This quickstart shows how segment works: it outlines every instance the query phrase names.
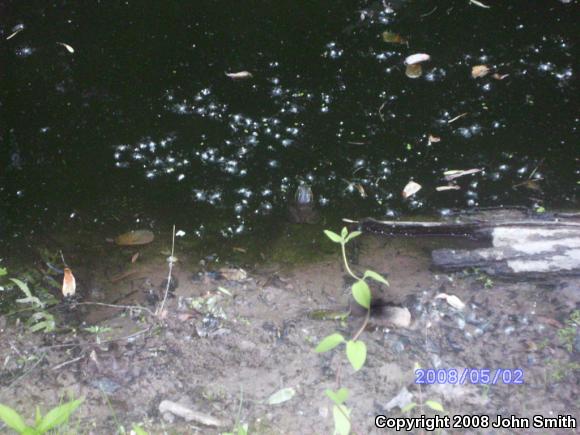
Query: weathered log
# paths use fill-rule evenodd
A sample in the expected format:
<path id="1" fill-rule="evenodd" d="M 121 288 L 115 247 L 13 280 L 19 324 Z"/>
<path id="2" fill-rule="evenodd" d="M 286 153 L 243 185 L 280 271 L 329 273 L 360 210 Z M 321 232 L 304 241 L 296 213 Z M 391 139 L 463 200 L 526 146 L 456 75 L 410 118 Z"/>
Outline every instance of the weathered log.
<path id="1" fill-rule="evenodd" d="M 475 267 L 491 274 L 510 275 L 538 275 L 553 274 L 580 275 L 580 213 L 567 213 L 535 214 L 524 209 L 500 209 L 446 217 L 442 222 L 380 221 L 372 219 L 365 219 L 358 222 L 360 230 L 390 236 L 460 236 L 481 241 L 482 247 L 474 250 L 454 249 L 437 249 L 432 252 L 433 266 L 448 271 Z"/>
<path id="2" fill-rule="evenodd" d="M 455 270 L 473 267 L 481 268 L 485 273 L 502 275 L 523 274 L 529 274 L 533 275 L 551 273 L 571 275 L 580 275 L 580 225 L 571 226 L 564 228 L 544 223 L 534 226 L 504 225 L 491 229 L 491 247 L 473 250 L 438 249 L 432 252 L 432 258 L 434 266 L 446 270 Z"/>

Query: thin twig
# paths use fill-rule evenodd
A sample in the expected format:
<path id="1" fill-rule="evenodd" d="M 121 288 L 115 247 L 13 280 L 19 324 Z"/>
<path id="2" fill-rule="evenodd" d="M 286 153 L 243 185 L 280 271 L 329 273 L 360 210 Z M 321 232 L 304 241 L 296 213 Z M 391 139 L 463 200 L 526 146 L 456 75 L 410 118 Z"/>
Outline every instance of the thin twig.
<path id="1" fill-rule="evenodd" d="M 421 18 L 424 18 L 432 14 L 437 10 L 438 6 L 435 6 L 431 11 L 425 14 L 420 15 Z"/>
<path id="2" fill-rule="evenodd" d="M 447 124 L 450 124 L 463 117 L 467 115 L 468 113 L 469 112 L 465 112 L 455 117 L 448 121 L 447 120 Z"/>
<path id="3" fill-rule="evenodd" d="M 26 376 L 34 369 L 43 361 L 47 353 L 43 353 L 39 358 L 33 365 L 33 366 L 17 378 L 10 382 L 6 387 L 7 388 L 12 386 Z"/>
<path id="4" fill-rule="evenodd" d="M 150 315 L 155 316 L 155 313 L 153 312 L 149 309 L 148 308 L 137 305 L 121 305 L 111 304 L 96 302 L 80 302 L 75 305 L 95 305 L 108 307 L 124 309 L 137 310 L 142 310 L 148 312 Z"/>
<path id="5" fill-rule="evenodd" d="M 384 122 L 384 117 L 382 113 L 382 111 L 385 105 L 387 104 L 388 100 L 385 100 L 380 107 L 378 111 L 378 113 L 382 121 Z"/>
<path id="6" fill-rule="evenodd" d="M 160 306 L 156 311 L 156 315 L 161 315 L 168 295 L 170 284 L 171 286 L 172 272 L 174 256 L 175 229 L 175 225 L 173 225 L 172 242 L 171 258 L 169 260 L 169 268 L 167 282 L 164 297 Z"/>
<path id="7" fill-rule="evenodd" d="M 57 370 L 70 364 L 72 364 L 84 358 L 85 356 L 84 354 L 76 358 L 69 360 L 68 360 L 53 367 L 52 370 Z"/>

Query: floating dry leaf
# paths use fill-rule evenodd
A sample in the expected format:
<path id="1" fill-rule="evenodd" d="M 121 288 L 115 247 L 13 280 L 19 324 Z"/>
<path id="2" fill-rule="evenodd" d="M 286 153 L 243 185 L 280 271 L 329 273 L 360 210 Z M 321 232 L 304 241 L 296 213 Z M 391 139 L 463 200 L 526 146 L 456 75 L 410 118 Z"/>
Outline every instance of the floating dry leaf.
<path id="1" fill-rule="evenodd" d="M 459 185 L 451 184 L 453 185 L 440 186 L 436 187 L 436 191 L 441 191 L 456 190 L 460 190 L 460 186 Z"/>
<path id="2" fill-rule="evenodd" d="M 226 71 L 225 75 L 230 78 L 236 80 L 248 79 L 253 77 L 253 75 L 248 71 L 239 71 L 241 72 L 227 73 Z"/>
<path id="3" fill-rule="evenodd" d="M 422 68 L 421 64 L 410 64 L 412 65 L 407 65 L 405 71 L 405 75 L 410 78 L 413 79 L 421 77 L 422 73 Z"/>
<path id="4" fill-rule="evenodd" d="M 482 171 L 482 169 L 474 168 L 475 169 L 461 170 L 449 170 L 444 172 L 444 179 L 447 181 L 451 181 L 455 179 L 463 176 L 477 173 Z"/>
<path id="5" fill-rule="evenodd" d="M 427 61 L 431 60 L 430 59 L 430 55 L 423 53 L 417 53 L 412 55 L 411 55 L 406 58 L 404 63 L 407 65 L 411 65 Z"/>
<path id="6" fill-rule="evenodd" d="M 354 186 L 361 196 L 362 198 L 366 198 L 367 196 L 367 195 L 362 184 L 358 183 L 356 183 L 352 186 Z"/>
<path id="7" fill-rule="evenodd" d="M 470 3 L 482 8 L 489 8 L 491 7 L 482 3 L 477 0 L 470 0 Z"/>
<path id="8" fill-rule="evenodd" d="M 460 298 L 454 295 L 450 295 L 445 293 L 440 293 L 434 298 L 437 299 L 445 299 L 448 304 L 454 308 L 458 310 L 462 310 L 465 308 L 465 304 L 466 303 L 462 302 Z"/>
<path id="9" fill-rule="evenodd" d="M 57 44 L 58 44 L 66 48 L 66 49 L 69 53 L 73 54 L 75 50 L 74 49 L 73 47 L 65 43 L 61 42 L 57 42 Z"/>
<path id="10" fill-rule="evenodd" d="M 421 185 L 413 181 L 410 181 L 405 187 L 402 192 L 402 196 L 406 199 L 412 196 L 419 191 L 422 187 Z"/>
<path id="11" fill-rule="evenodd" d="M 388 31 L 384 31 L 382 34 L 382 38 L 384 42 L 398 44 L 408 44 L 408 41 L 400 35 L 396 33 Z"/>
<path id="12" fill-rule="evenodd" d="M 64 297 L 70 297 L 74 296 L 76 289 L 76 281 L 74 276 L 72 273 L 71 269 L 67 267 L 64 270 L 64 274 L 62 288 L 62 293 Z"/>
<path id="13" fill-rule="evenodd" d="M 139 257 L 141 253 L 137 252 L 131 257 L 131 263 L 135 263 Z"/>
<path id="14" fill-rule="evenodd" d="M 529 179 L 523 182 L 513 185 L 513 188 L 518 189 L 516 188 L 522 187 L 526 188 L 530 190 L 538 191 L 542 191 L 542 189 L 539 183 L 543 179 L 541 178 L 537 178 L 533 179 Z"/>
<path id="15" fill-rule="evenodd" d="M 124 246 L 128 246 L 141 245 L 151 243 L 154 239 L 154 235 L 151 231 L 147 230 L 135 230 L 120 235 L 115 238 L 114 241 L 117 245 Z"/>
<path id="16" fill-rule="evenodd" d="M 495 79 L 498 80 L 503 80 L 509 76 L 509 74 L 503 74 L 495 73 L 491 76 Z"/>
<path id="17" fill-rule="evenodd" d="M 432 144 L 433 143 L 437 143 L 441 141 L 441 138 L 437 136 L 431 135 L 431 133 L 428 137 L 428 145 Z"/>
<path id="18" fill-rule="evenodd" d="M 490 68 L 486 65 L 477 65 L 472 67 L 472 71 L 471 74 L 473 78 L 480 78 L 485 76 L 490 72 Z"/>

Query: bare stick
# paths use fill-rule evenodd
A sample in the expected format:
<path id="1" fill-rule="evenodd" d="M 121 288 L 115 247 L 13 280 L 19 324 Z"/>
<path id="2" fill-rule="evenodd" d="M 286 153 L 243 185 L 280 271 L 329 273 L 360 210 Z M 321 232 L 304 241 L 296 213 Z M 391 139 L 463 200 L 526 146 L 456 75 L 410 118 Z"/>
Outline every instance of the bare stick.
<path id="1" fill-rule="evenodd" d="M 450 124 L 467 115 L 469 113 L 465 112 L 447 121 L 447 124 Z"/>
<path id="2" fill-rule="evenodd" d="M 165 304 L 171 283 L 172 271 L 174 260 L 174 253 L 175 231 L 175 225 L 173 225 L 172 241 L 172 245 L 171 256 L 169 260 L 169 268 L 167 282 L 164 297 L 160 306 L 156 311 L 156 315 L 161 315 Z"/>
<path id="3" fill-rule="evenodd" d="M 69 360 L 68 360 L 53 367 L 52 370 L 57 370 L 61 368 L 74 363 L 84 358 L 85 356 L 84 354 L 79 357 Z"/>
<path id="4" fill-rule="evenodd" d="M 97 302 L 80 302 L 75 305 L 95 305 L 108 307 L 124 309 L 137 310 L 142 310 L 147 312 L 152 315 L 156 315 L 152 311 L 145 307 L 144 307 L 137 305 L 123 305 L 109 304 Z"/>

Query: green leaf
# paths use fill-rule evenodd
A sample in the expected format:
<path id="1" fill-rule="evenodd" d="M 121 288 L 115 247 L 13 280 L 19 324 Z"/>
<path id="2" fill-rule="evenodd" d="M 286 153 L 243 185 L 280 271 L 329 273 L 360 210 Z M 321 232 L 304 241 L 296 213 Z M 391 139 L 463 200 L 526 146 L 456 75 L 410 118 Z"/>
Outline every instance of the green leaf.
<path id="1" fill-rule="evenodd" d="M 343 227 L 341 231 L 341 237 L 344 241 L 348 235 L 348 231 L 346 227 Z"/>
<path id="2" fill-rule="evenodd" d="M 370 309 L 371 295 L 370 289 L 367 283 L 363 280 L 358 280 L 352 287 L 352 293 L 354 298 L 357 303 L 367 309 Z"/>
<path id="3" fill-rule="evenodd" d="M 138 425 L 137 424 L 133 424 L 132 426 L 132 430 L 134 431 L 136 435 L 148 435 L 148 433 Z"/>
<path id="4" fill-rule="evenodd" d="M 27 284 L 20 280 L 15 278 L 10 278 L 10 280 L 16 284 L 20 289 L 28 298 L 32 298 L 33 297 L 29 289 Z"/>
<path id="5" fill-rule="evenodd" d="M 40 423 L 42 419 L 42 415 L 39 406 L 36 406 L 35 417 L 35 426 L 38 426 Z"/>
<path id="6" fill-rule="evenodd" d="M 332 414 L 334 417 L 334 433 L 340 435 L 348 435 L 350 432 L 350 420 L 346 417 L 350 417 L 350 410 L 346 406 L 342 405 L 336 405 L 332 407 Z"/>
<path id="7" fill-rule="evenodd" d="M 430 400 L 426 400 L 425 405 L 426 405 L 430 408 L 435 411 L 441 412 L 445 412 L 444 408 L 443 408 L 442 404 L 436 401 Z"/>
<path id="8" fill-rule="evenodd" d="M 337 405 L 340 405 L 344 403 L 347 399 L 349 395 L 349 390 L 346 388 L 342 387 L 337 391 L 336 392 L 332 390 L 328 389 L 325 390 L 325 394 Z"/>
<path id="9" fill-rule="evenodd" d="M 335 333 L 326 337 L 319 343 L 315 349 L 315 352 L 320 353 L 326 352 L 333 349 L 337 346 L 345 341 L 344 337 L 340 333 Z"/>
<path id="10" fill-rule="evenodd" d="M 16 431 L 20 433 L 24 432 L 28 427 L 22 418 L 16 411 L 9 407 L 4 405 L 0 404 L 0 419 L 2 419 L 7 426 Z"/>
<path id="11" fill-rule="evenodd" d="M 379 274 L 371 270 L 366 270 L 368 271 L 365 271 L 363 279 L 370 278 L 376 281 L 384 284 L 388 286 L 389 286 L 389 282 Z"/>
<path id="12" fill-rule="evenodd" d="M 366 360 L 367 351 L 366 344 L 362 341 L 355 341 L 349 340 L 346 344 L 346 351 L 347 357 L 352 366 L 355 371 L 358 371 L 364 364 Z"/>
<path id="13" fill-rule="evenodd" d="M 413 402 L 412 402 L 408 404 L 401 409 L 401 413 L 407 413 L 409 412 L 417 406 L 417 403 Z"/>
<path id="14" fill-rule="evenodd" d="M 40 423 L 37 427 L 37 430 L 42 433 L 43 433 L 60 425 L 67 421 L 74 410 L 79 407 L 84 400 L 83 398 L 74 400 L 54 408 L 45 415 Z"/>
<path id="15" fill-rule="evenodd" d="M 360 236 L 363 233 L 360 231 L 354 231 L 350 233 L 346 239 L 345 242 L 347 242 L 356 237 Z"/>
<path id="16" fill-rule="evenodd" d="M 0 277 L 3 276 L 7 275 L 7 269 L 3 267 L 0 267 Z"/>
<path id="17" fill-rule="evenodd" d="M 343 238 L 342 238 L 337 234 L 333 232 L 328 230 L 324 230 L 324 232 L 329 239 L 334 242 L 342 244 L 343 242 Z"/>

